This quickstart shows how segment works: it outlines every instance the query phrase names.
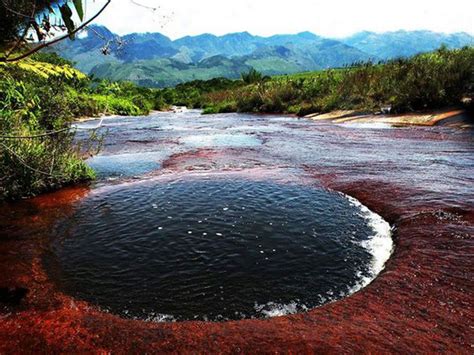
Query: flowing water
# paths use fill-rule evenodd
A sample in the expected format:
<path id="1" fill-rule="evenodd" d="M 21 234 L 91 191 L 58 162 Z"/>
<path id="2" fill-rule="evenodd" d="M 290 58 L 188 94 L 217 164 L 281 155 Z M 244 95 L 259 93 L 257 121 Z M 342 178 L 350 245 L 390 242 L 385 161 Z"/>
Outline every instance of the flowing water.
<path id="1" fill-rule="evenodd" d="M 63 291 L 112 312 L 125 316 L 151 320 L 223 320 L 275 316 L 305 311 L 351 294 L 370 283 L 382 269 L 393 248 L 389 224 L 346 196 L 320 188 L 296 183 L 303 172 L 280 168 L 279 174 L 287 177 L 287 182 L 270 181 L 266 178 L 255 178 L 254 166 L 243 159 L 225 169 L 248 168 L 250 172 L 236 176 L 230 172 L 219 176 L 208 174 L 203 178 L 185 175 L 176 180 L 158 181 L 151 175 L 172 164 L 172 157 L 180 157 L 180 152 L 243 151 L 256 152 L 271 144 L 270 137 L 283 131 L 306 135 L 307 122 L 288 117 L 243 115 L 201 116 L 197 110 L 180 115 L 163 113 L 140 119 L 109 118 L 104 125 L 110 130 L 105 153 L 88 160 L 102 179 L 119 183 L 114 189 L 99 188 L 75 208 L 75 212 L 55 229 L 56 241 L 45 262 L 50 273 Z M 130 184 L 129 177 L 142 180 L 148 174 L 149 182 Z M 279 143 L 279 151 L 294 144 L 292 139 Z M 304 146 L 297 149 L 298 155 L 304 154 Z"/>
<path id="2" fill-rule="evenodd" d="M 315 349 L 355 352 L 410 352 L 419 348 L 433 353 L 444 352 L 469 353 L 470 324 L 465 319 L 473 319 L 472 288 L 474 217 L 474 130 L 445 127 L 414 127 L 398 128 L 376 124 L 334 124 L 278 115 L 225 114 L 202 116 L 198 110 L 184 113 L 159 113 L 137 118 L 120 117 L 103 119 L 108 134 L 102 154 L 87 160 L 97 170 L 99 178 L 91 187 L 66 189 L 26 201 L 0 205 L 0 295 L 11 295 L 0 306 L 0 340 L 12 344 L 31 344 L 30 349 L 46 349 L 45 344 L 68 344 L 71 351 L 88 352 L 99 349 L 135 352 L 166 349 L 171 352 L 212 351 L 276 352 L 289 346 L 303 353 Z M 235 322 L 166 322 L 186 320 L 243 320 Z M 77 124 L 80 128 L 95 127 L 98 121 Z M 14 295 L 21 301 L 19 308 L 11 304 Z M 81 131 L 77 139 L 84 139 L 88 133 Z"/>

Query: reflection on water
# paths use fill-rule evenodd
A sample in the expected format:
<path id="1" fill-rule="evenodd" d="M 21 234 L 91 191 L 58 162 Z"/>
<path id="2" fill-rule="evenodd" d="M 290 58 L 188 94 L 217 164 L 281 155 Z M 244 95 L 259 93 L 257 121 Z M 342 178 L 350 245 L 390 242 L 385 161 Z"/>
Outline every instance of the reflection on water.
<path id="1" fill-rule="evenodd" d="M 145 174 L 150 171 L 160 168 L 159 160 L 163 158 L 163 155 L 158 152 L 144 152 L 140 153 L 130 153 L 111 155 L 101 155 L 95 156 L 87 160 L 87 162 L 96 172 L 99 178 L 126 177 L 131 177 Z"/>

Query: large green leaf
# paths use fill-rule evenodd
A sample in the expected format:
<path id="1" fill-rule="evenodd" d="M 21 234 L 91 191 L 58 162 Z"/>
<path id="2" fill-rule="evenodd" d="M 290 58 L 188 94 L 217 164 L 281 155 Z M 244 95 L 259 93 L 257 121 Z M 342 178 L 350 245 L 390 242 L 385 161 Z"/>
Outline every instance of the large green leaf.
<path id="1" fill-rule="evenodd" d="M 61 13 L 62 19 L 70 35 L 70 39 L 74 39 L 74 34 L 72 33 L 75 29 L 75 26 L 73 21 L 72 18 L 73 13 L 69 6 L 65 4 L 59 7 Z"/>
<path id="2" fill-rule="evenodd" d="M 73 0 L 74 5 L 77 13 L 81 21 L 83 21 L 84 15 L 82 0 Z"/>

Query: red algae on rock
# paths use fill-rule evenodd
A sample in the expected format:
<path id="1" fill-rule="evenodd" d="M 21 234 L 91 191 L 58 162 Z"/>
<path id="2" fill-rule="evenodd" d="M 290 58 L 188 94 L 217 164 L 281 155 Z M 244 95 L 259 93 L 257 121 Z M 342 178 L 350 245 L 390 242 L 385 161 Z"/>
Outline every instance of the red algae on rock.
<path id="1" fill-rule="evenodd" d="M 123 319 L 61 293 L 45 272 L 41 260 L 50 242 L 48 230 L 54 222 L 68 214 L 76 199 L 88 193 L 86 189 L 66 190 L 14 205 L 3 205 L 0 210 L 0 288 L 25 288 L 28 292 L 19 305 L 0 303 L 0 353 L 110 352 L 115 353 L 207 353 L 211 352 L 230 353 L 425 353 L 444 352 L 466 354 L 472 353 L 473 285 L 472 281 L 473 271 L 474 199 L 472 185 L 472 135 L 468 132 L 447 131 L 442 128 L 393 129 L 381 130 L 343 128 L 330 124 L 291 119 L 302 128 L 283 128 L 279 118 L 255 118 L 252 124 L 247 117 L 244 124 L 275 125 L 282 131 L 261 133 L 268 141 L 261 147 L 237 150 L 212 148 L 198 151 L 196 156 L 189 152 L 169 160 L 166 167 L 170 172 L 187 170 L 198 161 L 201 169 L 224 169 L 266 166 L 289 166 L 303 170 L 317 183 L 352 196 L 382 216 L 394 226 L 395 251 L 382 274 L 368 286 L 352 296 L 304 313 L 262 320 L 255 319 L 217 323 L 197 322 L 158 323 Z M 318 149 L 305 152 L 311 144 L 317 145 Z M 301 151 L 294 153 L 299 143 Z"/>

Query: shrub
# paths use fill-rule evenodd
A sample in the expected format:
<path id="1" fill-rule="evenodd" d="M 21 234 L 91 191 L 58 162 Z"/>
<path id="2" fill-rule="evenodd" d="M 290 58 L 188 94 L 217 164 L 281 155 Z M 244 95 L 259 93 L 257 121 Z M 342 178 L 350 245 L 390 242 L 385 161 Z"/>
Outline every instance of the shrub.
<path id="1" fill-rule="evenodd" d="M 247 84 L 253 84 L 263 82 L 263 81 L 268 79 L 269 78 L 264 76 L 264 75 L 253 68 L 251 68 L 248 72 L 244 73 L 241 74 L 241 78 L 244 83 Z"/>
<path id="2" fill-rule="evenodd" d="M 8 71 L 0 69 L 3 79 L 0 83 L 0 131 L 2 136 L 0 140 L 0 199 L 11 199 L 29 196 L 68 184 L 93 178 L 93 172 L 80 158 L 72 143 L 73 135 L 66 131 L 54 135 L 29 139 L 10 139 L 9 136 L 30 136 L 41 135 L 51 128 L 66 123 L 65 118 L 60 114 L 50 118 L 44 115 L 49 113 L 49 105 L 61 106 L 64 100 L 63 96 L 54 98 L 44 101 L 47 97 L 45 89 L 39 91 L 37 86 L 38 82 L 26 82 L 17 80 Z M 41 79 L 41 83 L 47 83 Z"/>
<path id="3" fill-rule="evenodd" d="M 371 63 L 358 63 L 353 67 L 342 69 L 332 69 L 319 72 L 276 77 L 266 82 L 258 72 L 252 71 L 242 76 L 247 85 L 243 86 L 234 93 L 224 91 L 214 93 L 205 97 L 207 111 L 217 109 L 222 102 L 235 101 L 237 110 L 243 112 L 270 112 L 293 113 L 304 115 L 312 112 L 326 112 L 337 109 L 350 109 L 368 111 L 379 111 L 382 106 L 391 105 L 393 112 L 399 113 L 460 104 L 462 97 L 472 95 L 474 88 L 474 47 L 466 47 L 461 49 L 453 50 L 442 48 L 435 52 L 422 54 L 406 59 L 399 59 L 377 64 Z"/>

